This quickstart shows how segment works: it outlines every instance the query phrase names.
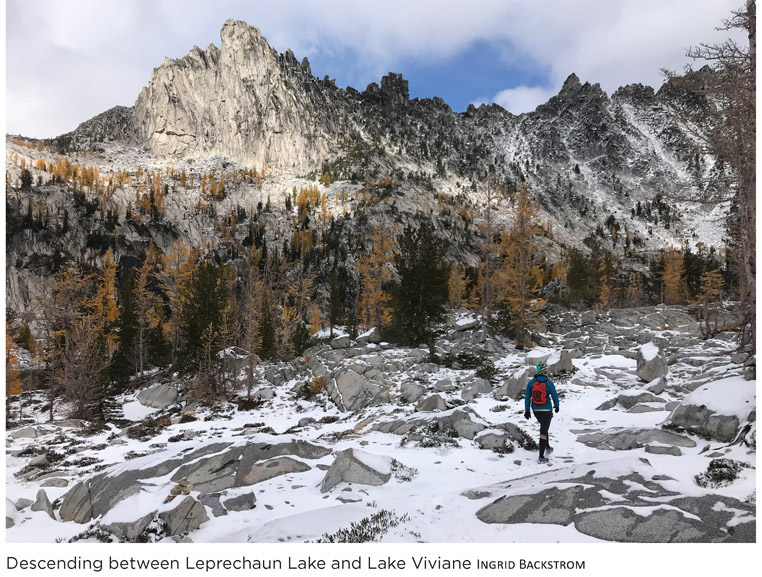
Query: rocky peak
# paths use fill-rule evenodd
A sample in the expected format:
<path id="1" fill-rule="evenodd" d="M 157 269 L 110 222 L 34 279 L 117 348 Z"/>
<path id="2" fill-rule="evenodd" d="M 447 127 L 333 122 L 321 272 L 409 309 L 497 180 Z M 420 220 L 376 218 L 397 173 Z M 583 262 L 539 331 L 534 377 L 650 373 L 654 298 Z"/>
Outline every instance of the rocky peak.
<path id="1" fill-rule="evenodd" d="M 408 81 L 402 78 L 402 74 L 390 73 L 381 78 L 381 86 L 380 90 L 381 94 L 388 102 L 392 106 L 396 107 L 405 105 L 409 99 Z"/>
<path id="2" fill-rule="evenodd" d="M 232 19 L 225 22 L 220 34 L 221 47 L 211 46 L 203 51 L 196 47 L 181 60 L 166 59 L 153 73 L 152 78 L 139 95 L 133 117 L 133 129 L 138 140 L 157 156 L 182 158 L 192 156 L 221 155 L 242 163 L 259 166 L 267 164 L 302 172 L 320 163 L 335 146 L 337 130 L 333 130 L 334 118 L 325 98 L 315 88 L 306 59 L 299 65 L 292 51 L 279 55 L 256 28 Z"/>
<path id="3" fill-rule="evenodd" d="M 558 94 L 550 99 L 546 104 L 539 106 L 536 110 L 537 115 L 546 115 L 557 116 L 567 112 L 575 116 L 579 111 L 590 108 L 600 110 L 606 106 L 609 99 L 598 83 L 592 85 L 588 82 L 582 84 L 576 74 L 572 73 L 566 80 Z"/>
<path id="4" fill-rule="evenodd" d="M 259 64 L 272 63 L 277 57 L 277 52 L 271 47 L 259 29 L 242 21 L 230 19 L 225 22 L 220 32 L 221 46 L 221 52 L 223 56 L 227 55 L 232 61 L 237 62 L 244 59 L 252 64 Z"/>
<path id="5" fill-rule="evenodd" d="M 568 97 L 575 94 L 581 90 L 582 86 L 579 78 L 575 73 L 571 73 L 564 82 L 558 96 L 563 97 Z"/>
<path id="6" fill-rule="evenodd" d="M 654 89 L 650 86 L 645 86 L 642 84 L 638 83 L 636 84 L 630 84 L 619 88 L 613 93 L 612 98 L 613 99 L 623 98 L 632 101 L 646 102 L 654 99 L 655 95 Z"/>

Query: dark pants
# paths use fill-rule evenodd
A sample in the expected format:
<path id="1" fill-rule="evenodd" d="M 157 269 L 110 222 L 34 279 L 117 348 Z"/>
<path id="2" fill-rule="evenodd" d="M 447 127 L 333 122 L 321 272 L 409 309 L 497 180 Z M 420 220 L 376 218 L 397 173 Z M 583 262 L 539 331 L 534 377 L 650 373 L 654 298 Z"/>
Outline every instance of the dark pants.
<path id="1" fill-rule="evenodd" d="M 552 411 L 535 411 L 534 414 L 540 425 L 540 431 L 539 454 L 542 459 L 546 450 L 549 446 L 548 437 L 550 424 L 553 416 Z"/>
<path id="2" fill-rule="evenodd" d="M 535 411 L 534 414 L 536 418 L 540 424 L 540 435 L 546 437 L 548 436 L 549 428 L 553 415 L 552 411 Z"/>

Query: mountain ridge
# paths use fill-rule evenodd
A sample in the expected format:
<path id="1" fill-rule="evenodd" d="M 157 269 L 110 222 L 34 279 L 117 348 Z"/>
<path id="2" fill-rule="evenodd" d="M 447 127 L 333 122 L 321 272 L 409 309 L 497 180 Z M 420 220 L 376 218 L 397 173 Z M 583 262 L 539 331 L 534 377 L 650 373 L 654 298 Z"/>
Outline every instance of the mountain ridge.
<path id="1" fill-rule="evenodd" d="M 334 217 L 352 215 L 359 238 L 370 236 L 373 228 L 418 223 L 423 215 L 433 215 L 438 232 L 453 242 L 449 258 L 473 266 L 478 252 L 469 222 L 485 207 L 489 175 L 510 200 L 523 182 L 527 184 L 551 235 L 547 249 L 552 261 L 570 246 L 587 252 L 592 239 L 625 259 L 639 250 L 641 261 L 624 263 L 628 270 L 646 271 L 649 256 L 666 247 L 698 244 L 722 249 L 729 203 L 709 205 L 704 200 L 725 194 L 728 171 L 700 146 L 699 137 L 714 121 L 708 101 L 668 80 L 658 91 L 638 84 L 625 85 L 609 96 L 600 87 L 571 74 L 557 94 L 532 112 L 515 115 L 496 104 L 469 107 L 456 113 L 440 98 L 410 99 L 407 79 L 391 72 L 361 91 L 313 76 L 307 58 L 299 62 L 290 50 L 278 54 L 255 27 L 230 19 L 221 31 L 222 47 L 192 48 L 184 57 L 162 61 L 132 107 L 113 107 L 47 145 L 79 162 L 96 162 L 102 175 L 171 168 L 165 218 L 161 223 L 117 224 L 120 238 L 141 239 L 163 249 L 178 236 L 191 245 L 224 243 L 216 215 L 228 218 L 243 207 L 251 218 L 257 203 L 284 206 L 293 188 L 316 186 L 326 176 L 327 211 Z M 227 183 L 227 199 L 214 205 L 215 217 L 198 212 L 208 202 L 200 185 L 203 173 L 248 169 L 271 175 L 262 183 Z M 72 247 L 41 246 L 35 239 L 10 237 L 8 254 L 56 253 L 91 255 L 91 225 L 84 225 Z M 108 204 L 122 215 L 140 195 L 140 185 L 118 185 Z M 266 241 L 282 243 L 278 230 L 292 229 L 290 215 L 268 215 Z M 44 202 L 53 214 L 76 213 L 66 195 L 55 189 Z M 28 201 L 23 189 L 8 214 L 22 223 Z M 511 220 L 510 201 L 494 206 L 498 222 Z M 8 154 L 25 155 L 29 167 L 41 160 L 27 149 L 11 146 Z M 135 242 L 115 246 L 117 255 L 134 257 Z M 370 203 L 355 200 L 384 180 L 391 184 L 371 193 Z M 180 170 L 196 177 L 195 184 L 177 182 Z M 13 303 L 23 308 L 23 290 L 13 289 Z M 232 233 L 239 241 L 252 235 L 243 229 Z M 20 174 L 11 162 L 10 178 Z M 98 264 L 103 255 L 87 256 Z M 34 171 L 34 179 L 50 177 Z"/>

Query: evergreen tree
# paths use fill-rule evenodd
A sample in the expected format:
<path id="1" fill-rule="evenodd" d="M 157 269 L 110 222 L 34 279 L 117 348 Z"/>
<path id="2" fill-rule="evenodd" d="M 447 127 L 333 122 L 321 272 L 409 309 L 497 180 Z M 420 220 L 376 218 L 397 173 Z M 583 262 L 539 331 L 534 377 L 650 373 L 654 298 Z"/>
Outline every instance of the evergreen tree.
<path id="1" fill-rule="evenodd" d="M 701 277 L 705 271 L 704 264 L 701 252 L 695 254 L 691 251 L 690 246 L 686 243 L 683 250 L 683 275 L 687 291 L 687 295 L 689 299 L 694 299 L 698 294 L 701 282 Z"/>
<path id="2" fill-rule="evenodd" d="M 394 309 L 393 318 L 393 330 L 397 337 L 406 342 L 419 344 L 427 341 L 431 335 L 429 326 L 443 317 L 448 297 L 448 287 L 449 267 L 444 259 L 449 243 L 436 235 L 433 225 L 424 221 L 417 229 L 408 226 L 397 240 L 397 251 L 394 257 L 395 268 L 399 279 L 393 288 L 392 299 Z"/>
<path id="3" fill-rule="evenodd" d="M 568 292 L 568 300 L 569 304 L 573 304 L 581 302 L 590 302 L 594 300 L 590 264 L 587 258 L 582 251 L 576 248 L 571 248 L 568 253 L 569 263 L 566 279 L 566 284 Z"/>
<path id="4" fill-rule="evenodd" d="M 259 344 L 260 342 L 259 354 L 260 358 L 271 360 L 277 359 L 277 347 L 275 335 L 275 329 L 273 324 L 271 306 L 270 296 L 266 293 L 261 302 L 261 309 L 259 317 Z"/>
<path id="5" fill-rule="evenodd" d="M 129 376 L 137 371 L 135 359 L 137 324 L 137 319 L 134 296 L 134 276 L 130 276 L 123 285 L 119 295 L 120 311 L 116 329 L 118 336 L 118 346 L 111 361 L 110 374 L 111 378 L 121 383 L 126 383 Z"/>
<path id="6" fill-rule="evenodd" d="M 157 274 L 159 286 L 168 300 L 170 315 L 162 325 L 164 337 L 171 345 L 171 362 L 175 363 L 177 359 L 177 353 L 184 346 L 183 335 L 180 324 L 186 303 L 188 283 L 197 266 L 197 254 L 184 244 L 182 240 L 177 240 L 161 259 L 161 271 Z"/>
<path id="7" fill-rule="evenodd" d="M 352 302 L 349 273 L 344 265 L 338 265 L 333 268 L 329 276 L 329 285 L 330 287 L 328 307 L 328 318 L 331 338 L 333 335 L 333 327 L 347 323 L 351 316 Z"/>
<path id="8" fill-rule="evenodd" d="M 179 361 L 181 368 L 187 371 L 195 369 L 202 355 L 202 334 L 211 326 L 212 333 L 219 328 L 227 299 L 227 285 L 225 275 L 230 273 L 225 266 L 217 266 L 211 262 L 204 262 L 196 268 L 189 279 L 184 298 L 186 304 L 183 308 L 182 316 L 179 322 L 185 338 L 184 348 L 179 352 Z M 214 354 L 220 350 L 217 344 L 212 346 Z"/>
<path id="9" fill-rule="evenodd" d="M 22 188 L 27 189 L 31 188 L 33 182 L 33 178 L 30 171 L 25 168 L 21 171 L 21 175 L 20 179 Z"/>
<path id="10" fill-rule="evenodd" d="M 141 376 L 149 361 L 149 344 L 152 330 L 158 327 L 160 318 L 157 310 L 161 308 L 161 304 L 154 291 L 156 262 L 157 257 L 151 244 L 142 266 L 135 272 L 134 301 L 136 320 L 136 337 L 135 348 L 136 368 Z"/>

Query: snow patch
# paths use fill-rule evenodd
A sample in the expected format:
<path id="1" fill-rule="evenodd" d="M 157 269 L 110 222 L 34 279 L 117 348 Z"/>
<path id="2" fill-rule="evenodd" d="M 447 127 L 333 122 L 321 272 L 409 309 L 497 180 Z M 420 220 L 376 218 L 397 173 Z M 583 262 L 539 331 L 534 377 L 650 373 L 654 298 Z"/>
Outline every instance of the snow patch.
<path id="1" fill-rule="evenodd" d="M 353 454 L 355 458 L 368 467 L 384 475 L 391 474 L 391 465 L 392 461 L 391 457 L 381 455 L 373 454 L 363 451 L 357 449 L 353 449 Z"/>
<path id="2" fill-rule="evenodd" d="M 661 350 L 652 341 L 641 346 L 639 349 L 643 357 L 647 362 L 659 356 Z"/>
<path id="3" fill-rule="evenodd" d="M 743 422 L 756 405 L 756 381 L 747 381 L 742 377 L 738 376 L 719 380 L 703 385 L 685 397 L 683 401 L 684 405 L 706 406 L 709 410 L 722 415 L 733 415 Z"/>

